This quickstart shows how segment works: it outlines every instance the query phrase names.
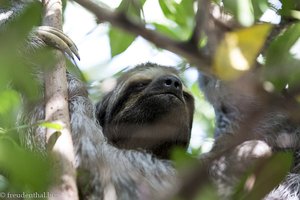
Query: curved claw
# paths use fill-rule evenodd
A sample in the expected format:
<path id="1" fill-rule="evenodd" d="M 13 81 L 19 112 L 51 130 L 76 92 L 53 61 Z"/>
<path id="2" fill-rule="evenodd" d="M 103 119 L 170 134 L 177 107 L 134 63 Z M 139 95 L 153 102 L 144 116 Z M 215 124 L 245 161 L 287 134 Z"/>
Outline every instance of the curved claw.
<path id="1" fill-rule="evenodd" d="M 79 57 L 78 49 L 72 40 L 60 30 L 53 27 L 47 26 L 40 26 L 35 29 L 35 34 L 48 45 L 56 48 L 61 50 L 67 54 L 73 59 L 74 59 L 73 53 L 80 61 L 80 55 Z"/>

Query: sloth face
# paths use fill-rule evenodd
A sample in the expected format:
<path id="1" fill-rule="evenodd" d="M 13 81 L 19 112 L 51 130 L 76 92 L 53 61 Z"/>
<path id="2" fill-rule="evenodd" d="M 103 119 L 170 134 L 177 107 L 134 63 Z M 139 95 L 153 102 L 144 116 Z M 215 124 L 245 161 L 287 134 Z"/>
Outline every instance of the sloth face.
<path id="1" fill-rule="evenodd" d="M 177 146 L 187 147 L 189 142 L 194 110 L 194 100 L 190 93 L 186 90 L 181 81 L 176 70 L 172 68 L 168 67 L 159 66 L 155 64 L 148 63 L 136 67 L 128 72 L 118 79 L 117 85 L 115 89 L 104 97 L 103 101 L 97 105 L 97 117 L 102 127 L 104 133 L 110 142 L 121 148 L 130 149 L 142 149 L 150 152 L 162 158 L 167 158 L 172 147 Z"/>

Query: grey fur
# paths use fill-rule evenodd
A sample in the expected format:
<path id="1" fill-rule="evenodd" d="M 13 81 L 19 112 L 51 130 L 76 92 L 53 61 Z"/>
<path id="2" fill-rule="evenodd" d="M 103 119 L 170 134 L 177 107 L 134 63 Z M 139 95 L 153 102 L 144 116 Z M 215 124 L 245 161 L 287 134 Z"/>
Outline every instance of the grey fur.
<path id="1" fill-rule="evenodd" d="M 68 73 L 69 105 L 72 134 L 75 149 L 76 159 L 76 166 L 78 174 L 78 185 L 81 199 L 97 200 L 100 199 L 118 199 L 123 200 L 146 199 L 160 199 L 177 189 L 177 174 L 170 161 L 157 159 L 153 155 L 132 150 L 121 150 L 111 145 L 107 142 L 95 117 L 95 113 L 94 106 L 88 97 L 88 94 L 84 84 Z M 45 128 L 36 125 L 38 122 L 44 120 L 44 103 L 41 102 L 31 103 L 19 118 L 19 124 L 33 125 L 27 129 L 20 130 L 20 138 L 22 145 L 29 149 L 47 154 L 45 132 Z M 0 7 L 0 25 L 2 29 L 4 24 L 19 15 L 30 1 L 9 1 L 9 7 Z M 40 40 L 34 34 L 30 36 L 28 48 L 36 49 L 39 45 Z M 43 100 L 43 94 L 39 97 Z"/>
<path id="2" fill-rule="evenodd" d="M 234 135 L 238 134 L 245 138 L 244 140 L 254 141 L 258 139 L 262 141 L 274 150 L 278 151 L 293 150 L 296 157 L 299 157 L 300 133 L 300 127 L 292 121 L 288 113 L 280 106 L 269 106 L 263 103 L 266 99 L 259 92 L 251 80 L 253 80 L 253 75 L 249 75 L 236 82 L 232 83 L 218 80 L 217 78 L 200 74 L 199 84 L 207 99 L 214 107 L 216 118 L 216 128 L 215 135 L 217 146 L 213 149 L 217 151 L 220 145 L 223 149 L 226 144 L 224 141 Z M 229 152 L 213 163 L 211 169 L 212 178 L 216 184 L 222 198 L 226 199 L 231 197 L 234 188 L 242 176 L 249 168 L 250 164 L 249 160 L 255 161 L 265 156 L 253 156 L 252 152 L 248 152 L 248 160 L 244 161 L 244 166 L 236 167 L 242 163 L 234 152 L 238 150 L 238 146 L 234 150 Z M 300 199 L 300 181 L 299 166 L 300 164 L 296 158 L 292 171 L 281 184 L 265 197 L 265 200 L 296 200 Z M 254 119 L 250 114 L 256 113 Z M 248 127 L 247 131 L 242 128 Z M 248 126 L 249 122 L 252 125 Z"/>
<path id="3" fill-rule="evenodd" d="M 3 5 L 0 5 L 0 26 L 2 30 L 4 26 L 3 25 L 7 22 L 19 15 L 26 6 L 29 3 L 34 1 L 32 0 L 4 0 L 4 1 L 0 3 Z"/>
<path id="4" fill-rule="evenodd" d="M 177 177 L 176 172 L 169 161 L 165 160 L 160 160 L 149 154 L 132 150 L 121 150 L 108 144 L 96 119 L 94 113 L 94 107 L 87 95 L 87 92 L 84 85 L 74 77 L 68 74 L 70 111 L 72 135 L 76 154 L 76 166 L 78 170 L 78 186 L 80 190 L 81 199 L 108 199 L 113 197 L 124 200 L 145 199 L 160 199 L 176 190 L 177 186 Z M 46 147 L 45 141 L 46 141 L 44 129 L 39 127 L 32 127 L 23 133 L 23 143 L 27 148 L 41 151 L 45 151 Z M 41 104 L 34 109 L 23 117 L 25 124 L 31 124 L 44 119 L 44 106 Z"/>

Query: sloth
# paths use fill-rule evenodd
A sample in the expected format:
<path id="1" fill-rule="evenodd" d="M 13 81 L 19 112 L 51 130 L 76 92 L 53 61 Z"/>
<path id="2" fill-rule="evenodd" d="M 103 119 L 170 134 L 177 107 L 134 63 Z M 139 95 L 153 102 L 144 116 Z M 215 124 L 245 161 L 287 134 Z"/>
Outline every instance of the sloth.
<path id="1" fill-rule="evenodd" d="M 178 189 L 179 183 L 177 172 L 174 168 L 170 159 L 169 154 L 173 147 L 179 146 L 184 148 L 188 146 L 191 132 L 194 108 L 194 99 L 182 84 L 177 71 L 173 68 L 150 63 L 146 63 L 137 66 L 122 75 L 117 81 L 116 87 L 97 103 L 95 112 L 90 100 L 88 99 L 86 90 L 80 82 L 69 74 L 69 92 L 72 134 L 78 163 L 77 167 L 79 174 L 89 174 L 78 178 L 80 196 L 84 199 L 104 199 L 112 196 L 118 199 L 165 199 L 168 195 L 172 195 Z"/>
<path id="2" fill-rule="evenodd" d="M 193 98 L 187 91 L 180 80 L 177 72 L 174 68 L 161 66 L 154 64 L 146 63 L 131 70 L 118 79 L 117 87 L 97 105 L 97 113 L 95 110 L 95 106 L 88 97 L 88 93 L 85 84 L 69 73 L 67 73 L 69 110 L 71 123 L 71 131 L 75 154 L 75 165 L 77 172 L 77 182 L 80 199 L 96 200 L 101 199 L 119 199 L 123 200 L 152 199 L 163 199 L 175 192 L 179 185 L 178 175 L 169 157 L 172 148 L 178 146 L 186 148 L 189 142 L 191 132 L 194 108 Z M 40 102 L 34 102 L 24 99 L 24 110 L 20 114 L 18 123 L 29 126 L 19 131 L 21 145 L 32 151 L 39 152 L 43 155 L 48 155 L 46 140 L 46 127 L 35 126 L 45 119 L 43 96 L 43 84 L 41 84 Z M 27 48 L 31 48 L 37 52 L 41 46 L 49 45 L 62 50 L 71 57 L 74 55 L 78 57 L 77 49 L 72 41 L 60 31 L 49 27 L 38 27 L 33 30 L 28 39 L 25 49 L 17 49 L 21 52 L 21 56 L 26 63 Z M 21 1 L 13 0 L 4 7 L 0 6 L 0 29 L 4 32 L 11 22 L 18 17 L 22 18 L 22 13 L 28 8 L 28 4 L 34 1 Z"/>
<path id="3" fill-rule="evenodd" d="M 118 79 L 118 83 L 115 89 L 104 97 L 103 101 L 97 103 L 97 110 L 88 97 L 88 93 L 84 84 L 68 72 L 69 106 L 72 136 L 76 158 L 77 181 L 80 199 L 120 199 L 124 200 L 147 199 L 164 199 L 176 192 L 180 184 L 178 174 L 169 157 L 171 149 L 177 146 L 186 148 L 189 142 L 194 109 L 194 100 L 184 87 L 178 76 L 177 71 L 173 68 L 150 63 L 139 65 L 126 73 Z M 46 152 L 45 135 L 45 128 L 32 126 L 28 128 L 22 135 L 22 143 L 29 149 Z M 44 119 L 44 103 L 32 107 L 21 117 L 23 124 L 32 124 Z"/>
<path id="4" fill-rule="evenodd" d="M 174 194 L 179 185 L 178 175 L 170 160 L 170 152 L 172 148 L 178 146 L 186 148 L 189 142 L 194 110 L 193 98 L 186 90 L 179 78 L 176 70 L 150 63 L 146 63 L 131 70 L 118 79 L 117 87 L 103 98 L 96 106 L 96 110 L 89 98 L 84 84 L 72 75 L 68 74 L 69 107 L 70 113 L 72 136 L 76 158 L 77 181 L 81 199 L 120 199 L 124 200 L 147 199 L 166 199 L 170 194 Z M 200 80 L 200 85 L 207 98 L 213 104 L 216 114 L 216 140 L 222 140 L 226 135 L 234 134 L 244 125 L 247 111 L 261 108 L 260 100 L 246 92 L 242 93 L 214 78 L 205 77 Z M 286 114 L 279 111 L 266 114 L 258 124 L 259 132 L 265 136 L 264 140 L 273 148 L 291 148 L 295 151 L 296 157 L 299 157 L 299 148 L 295 145 L 299 144 L 299 127 L 290 123 Z M 231 162 L 232 154 L 228 154 L 213 163 L 210 172 L 221 189 L 229 189 L 223 198 L 230 198 L 233 187 L 240 178 L 239 173 L 247 171 L 249 166 L 242 165 L 235 171 L 236 162 Z M 49 27 L 38 27 L 32 32 L 27 46 L 35 48 L 48 44 L 63 50 L 70 56 L 78 56 L 74 43 L 60 31 Z M 297 199 L 300 195 L 298 168 L 300 164 L 296 162 L 295 166 L 283 182 L 268 195 L 265 199 Z M 47 153 L 45 128 L 41 127 L 31 126 L 27 129 L 23 129 L 20 138 L 22 145 L 31 150 Z M 4 31 L 8 21 L 15 20 L 31 1 L 7 1 L 10 7 L 0 7 L 0 31 Z M 44 102 L 29 108 L 20 118 L 20 123 L 28 125 L 36 124 L 45 118 L 44 111 Z M 54 39 L 55 45 L 48 43 Z"/>
<path id="5" fill-rule="evenodd" d="M 103 133 L 113 145 L 123 149 L 141 149 L 153 154 L 159 158 L 168 159 L 170 155 L 170 151 L 174 146 L 187 148 L 190 139 L 194 109 L 194 99 L 184 86 L 179 78 L 178 73 L 174 68 L 166 67 L 150 63 L 138 65 L 118 79 L 116 88 L 106 95 L 97 105 L 96 113 L 98 121 L 103 128 Z"/>
<path id="6" fill-rule="evenodd" d="M 178 146 L 186 148 L 189 142 L 194 110 L 193 98 L 186 90 L 179 79 L 176 71 L 170 68 L 148 63 L 139 66 L 120 77 L 116 88 L 104 97 L 96 106 L 96 113 L 93 105 L 89 99 L 87 91 L 83 84 L 72 75 L 68 74 L 70 112 L 72 136 L 76 158 L 75 166 L 78 173 L 77 181 L 81 199 L 165 199 L 168 194 L 175 193 L 179 185 L 177 173 L 169 159 L 172 148 Z M 200 79 L 200 85 L 207 98 L 214 107 L 216 115 L 216 130 L 215 135 L 217 142 L 223 140 L 224 136 L 230 140 L 230 135 L 237 134 L 242 126 L 248 123 L 249 111 L 263 109 L 259 95 L 240 90 L 212 77 Z M 281 150 L 290 149 L 295 153 L 296 158 L 299 158 L 299 126 L 291 121 L 285 112 L 276 109 L 264 113 L 251 132 L 260 134 L 259 138 L 272 148 Z M 234 189 L 241 177 L 241 174 L 247 171 L 255 158 L 248 156 L 248 162 L 240 162 L 238 166 L 234 151 L 228 152 L 213 163 L 210 169 L 210 173 L 216 184 L 223 199 L 230 198 Z M 264 198 L 266 199 L 299 199 L 300 193 L 299 163 L 296 159 L 295 165 L 284 181 Z M 66 49 L 69 56 L 78 56 L 73 43 L 59 31 L 48 27 L 41 27 L 35 29 L 30 39 L 29 46 L 36 48 L 42 41 L 42 45 L 49 44 L 46 36 L 54 34 L 53 38 L 59 38 L 55 47 L 62 43 L 61 49 Z M 30 127 L 25 133 L 20 134 L 23 145 L 29 149 L 47 153 L 45 134 L 44 128 Z M 18 12 L 26 9 L 27 1 L 10 1 L 12 8 L 0 8 L 0 18 L 1 32 L 7 22 L 18 16 Z M 23 124 L 35 124 L 45 118 L 43 102 L 23 115 Z"/>

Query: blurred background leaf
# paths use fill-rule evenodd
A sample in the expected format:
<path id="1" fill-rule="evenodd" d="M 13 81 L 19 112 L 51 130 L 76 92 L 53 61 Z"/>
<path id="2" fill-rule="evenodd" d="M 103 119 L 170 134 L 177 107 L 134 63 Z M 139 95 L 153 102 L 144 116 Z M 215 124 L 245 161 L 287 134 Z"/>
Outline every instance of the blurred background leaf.
<path id="1" fill-rule="evenodd" d="M 217 49 L 215 54 L 214 59 L 213 69 L 218 76 L 222 79 L 227 80 L 232 80 L 237 78 L 255 66 L 255 63 L 258 55 L 265 42 L 266 37 L 267 37 L 272 26 L 268 24 L 261 25 L 256 25 L 249 28 L 246 28 L 235 31 L 234 32 L 226 33 L 223 40 L 219 45 Z"/>
<path id="2" fill-rule="evenodd" d="M 113 57 L 125 51 L 132 43 L 135 39 L 137 37 L 133 35 L 125 32 L 119 29 L 114 27 L 110 27 L 109 32 L 109 37 L 111 52 L 111 57 Z M 121 13 L 125 15 L 130 19 L 138 23 L 142 23 L 143 13 L 143 6 L 146 0 L 122 0 L 120 4 L 116 10 Z"/>
<path id="3" fill-rule="evenodd" d="M 41 192 L 46 190 L 50 182 L 51 172 L 48 159 L 44 156 L 29 152 L 19 146 L 18 134 L 16 131 L 16 122 L 20 111 L 21 105 L 25 99 L 30 101 L 36 100 L 39 95 L 40 85 L 33 77 L 42 67 L 50 66 L 53 61 L 51 63 L 51 56 L 43 50 L 35 53 L 28 45 L 28 40 L 31 30 L 41 22 L 41 15 L 42 9 L 40 3 L 32 3 L 19 15 L 15 19 L 9 23 L 5 24 L 5 28 L 0 30 L 0 121 L 1 132 L 0 137 L 0 191 L 23 192 Z"/>
<path id="4" fill-rule="evenodd" d="M 109 31 L 109 35 L 111 52 L 111 56 L 113 57 L 125 51 L 132 43 L 135 40 L 136 36 L 134 36 L 119 29 L 112 27 L 111 27 Z"/>
<path id="5" fill-rule="evenodd" d="M 293 162 L 293 156 L 291 152 L 277 152 L 266 160 L 261 160 L 245 178 L 239 186 L 239 188 L 235 195 L 233 199 L 240 200 L 245 200 L 262 199 L 275 187 L 284 179 L 290 170 Z M 254 185 L 249 185 L 249 180 L 254 182 Z M 248 180 L 248 185 L 246 184 Z"/>
<path id="6" fill-rule="evenodd" d="M 224 6 L 227 11 L 232 14 L 237 21 L 243 26 L 249 26 L 253 25 L 254 21 L 259 19 L 269 6 L 268 0 L 223 0 Z"/>
<path id="7" fill-rule="evenodd" d="M 0 139 L 0 168 L 4 175 L 6 175 L 8 178 L 10 186 L 17 189 L 21 189 L 21 191 L 42 192 L 46 191 L 51 179 L 51 170 L 49 161 L 44 157 L 41 157 L 41 155 L 35 154 L 33 152 L 29 152 L 19 147 L 10 137 L 2 136 Z"/>
<path id="8" fill-rule="evenodd" d="M 287 83 L 291 89 L 296 86 L 300 83 L 300 69 L 299 64 L 300 58 L 294 54 L 300 46 L 299 40 L 300 36 L 300 23 L 298 23 L 290 26 L 280 35 L 271 44 L 266 54 L 266 66 L 264 71 L 266 80 L 270 81 L 274 86 L 277 91 L 281 91 L 286 87 Z"/>
<path id="9" fill-rule="evenodd" d="M 195 0 L 188 0 L 180 1 L 178 4 L 178 1 L 172 0 L 159 0 L 159 4 L 162 11 L 167 20 L 168 18 L 168 23 L 152 23 L 157 31 L 162 33 L 174 39 L 182 41 L 189 39 L 192 33 L 194 26 L 195 9 L 194 8 L 195 4 Z"/>

